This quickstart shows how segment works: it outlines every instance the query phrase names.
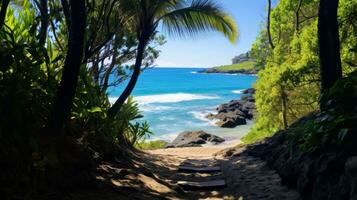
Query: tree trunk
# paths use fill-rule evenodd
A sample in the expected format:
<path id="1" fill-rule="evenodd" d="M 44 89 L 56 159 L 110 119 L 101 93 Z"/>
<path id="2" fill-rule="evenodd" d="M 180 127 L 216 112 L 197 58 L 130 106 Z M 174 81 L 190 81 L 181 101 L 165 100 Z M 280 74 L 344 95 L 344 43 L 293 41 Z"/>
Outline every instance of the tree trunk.
<path id="1" fill-rule="evenodd" d="M 268 10 L 267 25 L 267 31 L 269 42 L 270 45 L 273 50 L 275 47 L 273 43 L 272 37 L 271 34 L 270 26 L 271 10 L 271 0 L 268 0 Z"/>
<path id="2" fill-rule="evenodd" d="M 115 116 L 120 110 L 122 106 L 128 97 L 129 97 L 133 90 L 137 82 L 139 75 L 141 71 L 141 67 L 145 49 L 147 44 L 148 39 L 140 39 L 139 41 L 137 53 L 136 60 L 133 73 L 129 82 L 125 89 L 121 95 L 116 101 L 113 105 L 108 111 L 108 117 L 114 118 Z"/>
<path id="3" fill-rule="evenodd" d="M 9 7 L 10 0 L 2 0 L 1 8 L 0 13 L 0 29 L 1 31 L 3 24 L 4 26 L 7 11 L 8 5 Z"/>
<path id="4" fill-rule="evenodd" d="M 283 127 L 285 131 L 288 127 L 287 112 L 287 95 L 284 88 L 282 86 L 281 90 L 282 89 L 281 93 L 282 103 L 282 111 L 283 123 Z"/>
<path id="5" fill-rule="evenodd" d="M 86 19 L 86 15 L 85 0 L 70 0 L 70 8 L 71 15 L 69 31 L 68 49 L 62 74 L 60 85 L 58 89 L 50 121 L 50 127 L 52 131 L 58 134 L 61 133 L 65 122 L 69 117 L 75 94 L 83 53 L 84 38 Z"/>
<path id="6" fill-rule="evenodd" d="M 61 0 L 61 2 L 62 6 L 65 19 L 66 24 L 69 28 L 70 22 L 70 10 L 67 0 Z"/>
<path id="7" fill-rule="evenodd" d="M 321 0 L 319 8 L 318 31 L 318 40 L 320 52 L 319 51 L 320 63 L 321 85 L 321 93 L 322 93 L 331 87 L 338 80 L 342 77 L 342 69 L 341 64 L 340 51 L 339 30 L 337 16 L 338 6 L 339 0 Z M 325 109 L 326 101 L 325 103 L 323 99 L 320 103 L 321 110 Z"/>
<path id="8" fill-rule="evenodd" d="M 113 70 L 115 66 L 116 61 L 118 54 L 117 50 L 115 49 L 115 45 L 114 47 L 114 51 L 112 57 L 112 59 L 110 65 L 106 71 L 103 78 L 102 89 L 101 89 L 104 94 L 108 88 L 109 82 L 109 80 L 111 73 Z"/>
<path id="9" fill-rule="evenodd" d="M 302 4 L 302 0 L 299 0 L 298 3 L 297 7 L 295 11 L 295 31 L 298 32 L 300 27 L 300 19 L 299 15 Z"/>
<path id="10" fill-rule="evenodd" d="M 40 3 L 40 7 L 41 21 L 41 25 L 39 35 L 39 44 L 43 47 L 46 41 L 47 36 L 48 22 L 49 21 L 48 17 L 48 13 L 47 0 L 41 0 Z"/>

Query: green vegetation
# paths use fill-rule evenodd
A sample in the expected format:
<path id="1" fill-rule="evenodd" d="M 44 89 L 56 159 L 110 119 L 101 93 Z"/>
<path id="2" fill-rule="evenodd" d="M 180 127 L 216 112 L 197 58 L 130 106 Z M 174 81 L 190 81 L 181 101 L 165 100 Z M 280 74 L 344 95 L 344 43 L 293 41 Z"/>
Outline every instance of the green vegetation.
<path id="1" fill-rule="evenodd" d="M 220 66 L 213 68 L 219 71 L 225 72 L 229 71 L 244 70 L 252 70 L 256 69 L 256 63 L 253 61 L 247 61 L 243 62 L 236 64 Z"/>
<path id="2" fill-rule="evenodd" d="M 159 140 L 157 141 L 146 141 L 140 142 L 135 146 L 139 149 L 144 150 L 152 150 L 165 148 L 165 147 L 168 143 L 164 141 Z"/>
<path id="3" fill-rule="evenodd" d="M 327 80 L 324 73 L 324 77 L 320 76 L 320 63 L 318 29 L 318 20 L 317 15 L 319 7 L 319 1 L 315 0 L 298 1 L 280 0 L 278 4 L 272 9 L 270 23 L 270 29 L 274 46 L 270 45 L 268 34 L 265 28 L 261 31 L 260 35 L 256 40 L 252 48 L 252 54 L 257 60 L 257 64 L 259 68 L 264 68 L 259 73 L 257 82 L 254 87 L 256 88 L 256 104 L 258 112 L 257 122 L 249 134 L 242 139 L 246 143 L 251 143 L 273 134 L 278 130 L 285 129 L 294 122 L 309 113 L 319 110 L 321 91 L 321 80 Z M 341 59 L 343 74 L 347 78 L 355 69 L 357 65 L 357 25 L 357 2 L 352 0 L 340 0 L 338 11 L 338 16 L 341 50 Z M 324 129 L 320 129 L 324 131 L 319 135 L 310 136 L 312 141 L 320 140 L 329 132 Z M 338 75 L 337 71 L 336 73 L 330 73 L 330 76 Z M 353 93 L 357 91 L 352 89 L 349 92 Z M 330 132 L 340 132 L 337 129 Z M 342 84 L 333 87 L 342 87 Z M 339 126 L 343 121 L 338 121 Z M 348 94 L 340 94 L 344 97 Z M 342 132 L 344 136 L 345 131 L 341 129 Z M 339 120 L 338 116 L 335 120 Z M 336 91 L 343 88 L 336 89 Z M 329 124 L 334 123 L 330 121 Z"/>
<path id="4" fill-rule="evenodd" d="M 125 90 L 114 106 L 109 102 L 107 91 L 129 79 L 131 87 L 135 86 L 137 76 L 154 63 L 160 52 L 157 47 L 165 43 L 164 37 L 157 34 L 156 28 L 162 23 L 169 33 L 181 36 L 212 30 L 223 33 L 233 43 L 238 35 L 234 21 L 214 1 L 198 0 L 189 1 L 177 0 L 62 0 L 15 1 L 3 0 L 0 3 L 0 153 L 2 172 L 0 178 L 2 185 L 0 192 L 5 199 L 19 198 L 34 199 L 44 199 L 43 194 L 52 193 L 60 188 L 70 188 L 79 181 L 90 182 L 92 180 L 82 180 L 83 176 L 89 178 L 89 171 L 98 160 L 123 159 L 139 146 L 146 148 L 157 147 L 164 144 L 156 143 L 137 145 L 152 134 L 147 123 L 135 120 L 142 117 L 138 106 L 130 96 L 132 90 Z"/>
<path id="5" fill-rule="evenodd" d="M 342 151 L 351 153 L 356 151 L 357 139 L 356 130 L 357 132 L 357 127 L 356 123 L 357 117 L 356 113 L 357 109 L 357 72 L 349 76 L 340 80 L 322 96 L 328 103 L 326 110 L 322 112 L 314 119 L 312 119 L 304 124 L 304 126 L 298 128 L 292 136 L 294 140 L 298 140 L 302 147 L 306 151 L 327 151 L 333 149 L 338 149 Z"/>

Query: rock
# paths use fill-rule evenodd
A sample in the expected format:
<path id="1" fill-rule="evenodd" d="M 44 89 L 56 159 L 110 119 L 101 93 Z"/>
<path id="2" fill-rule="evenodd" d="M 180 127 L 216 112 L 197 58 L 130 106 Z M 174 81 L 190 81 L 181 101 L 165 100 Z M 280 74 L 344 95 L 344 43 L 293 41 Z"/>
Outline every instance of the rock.
<path id="1" fill-rule="evenodd" d="M 353 157 L 350 157 L 347 161 L 345 167 L 347 172 L 351 175 L 356 177 L 357 179 L 357 156 Z"/>
<path id="2" fill-rule="evenodd" d="M 207 133 L 203 131 L 193 131 L 191 132 L 184 132 L 179 134 L 174 141 L 166 146 L 167 148 L 184 147 L 198 147 L 202 145 L 202 144 L 206 144 L 208 142 L 215 144 L 217 144 L 221 143 L 225 141 L 223 138 Z"/>
<path id="3" fill-rule="evenodd" d="M 217 110 L 217 114 L 208 114 L 205 118 L 212 119 L 216 119 L 220 120 L 216 124 L 221 127 L 228 128 L 234 128 L 237 126 L 247 124 L 246 119 L 251 119 L 254 117 L 256 110 L 255 101 L 253 96 L 251 96 L 255 93 L 255 89 L 251 88 L 246 90 L 242 93 L 247 94 L 240 99 L 242 100 L 231 100 L 230 102 L 223 104 L 219 105 L 216 109 Z"/>
<path id="4" fill-rule="evenodd" d="M 240 125 L 245 125 L 247 123 L 245 118 L 239 117 L 240 116 L 236 116 L 231 118 L 226 118 L 225 120 L 217 122 L 216 124 L 221 127 L 224 128 L 233 128 Z"/>
<path id="5" fill-rule="evenodd" d="M 245 90 L 241 93 L 248 95 L 246 94 L 253 95 L 255 94 L 255 89 L 254 88 L 250 88 Z"/>
<path id="6" fill-rule="evenodd" d="M 351 199 L 357 199 L 357 156 L 353 156 L 355 157 L 349 157 L 346 163 L 345 168 L 348 174 L 351 184 Z"/>

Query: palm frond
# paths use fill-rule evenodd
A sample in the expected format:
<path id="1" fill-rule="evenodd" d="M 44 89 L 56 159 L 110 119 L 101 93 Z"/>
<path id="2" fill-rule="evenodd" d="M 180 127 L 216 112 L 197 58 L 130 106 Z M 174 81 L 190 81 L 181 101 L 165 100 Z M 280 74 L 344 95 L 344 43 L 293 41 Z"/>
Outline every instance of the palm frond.
<path id="1" fill-rule="evenodd" d="M 223 10 L 215 1 L 211 0 L 191 0 L 191 3 L 188 5 L 181 2 L 174 7 L 176 8 L 159 17 L 156 22 L 158 23 L 162 20 L 163 27 L 168 33 L 172 35 L 185 36 L 189 35 L 190 36 L 195 35 L 200 32 L 207 31 L 218 31 L 224 34 L 232 43 L 236 42 L 238 35 L 238 30 L 235 22 L 232 17 L 227 14 Z"/>

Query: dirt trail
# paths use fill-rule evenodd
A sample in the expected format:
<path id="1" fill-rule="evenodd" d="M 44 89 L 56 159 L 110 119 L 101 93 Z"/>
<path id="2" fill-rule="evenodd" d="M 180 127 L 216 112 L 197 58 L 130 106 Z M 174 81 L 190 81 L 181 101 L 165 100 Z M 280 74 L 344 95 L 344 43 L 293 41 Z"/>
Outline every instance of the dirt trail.
<path id="1" fill-rule="evenodd" d="M 275 171 L 270 169 L 263 161 L 258 158 L 253 157 L 242 154 L 237 154 L 227 158 L 223 157 L 222 154 L 215 155 L 222 149 L 216 148 L 216 149 L 201 147 L 196 148 L 187 148 L 165 149 L 148 152 L 152 155 L 158 156 L 164 164 L 169 159 L 172 164 L 177 167 L 181 162 L 188 159 L 195 160 L 217 160 L 222 168 L 222 173 L 207 174 L 185 173 L 178 173 L 172 170 L 170 178 L 172 184 L 179 180 L 196 181 L 202 181 L 222 179 L 222 178 L 227 182 L 227 187 L 223 189 L 215 191 L 203 191 L 199 192 L 195 191 L 186 191 L 184 195 L 180 198 L 187 199 L 204 199 L 251 200 L 285 200 L 283 199 L 291 200 L 300 199 L 298 193 L 282 185 L 280 177 Z M 199 152 L 205 152 L 202 154 Z"/>
<path id="2" fill-rule="evenodd" d="M 226 157 L 221 155 L 229 155 L 229 151 L 225 150 L 221 154 L 223 147 L 196 147 L 194 148 L 186 148 L 164 149 L 137 153 L 136 158 L 127 160 L 130 164 L 120 161 L 107 163 L 103 163 L 98 167 L 96 178 L 99 183 L 100 187 L 96 189 L 92 189 L 72 194 L 75 199 L 83 199 L 89 200 L 100 199 L 112 200 L 159 199 L 189 199 L 187 200 L 202 199 L 253 200 L 295 200 L 300 199 L 298 193 L 289 189 L 281 184 L 281 180 L 276 172 L 268 168 L 266 164 L 258 158 L 252 157 L 242 153 L 233 155 Z M 218 162 L 222 172 L 217 172 L 204 174 L 196 173 L 186 173 L 178 172 L 178 168 L 182 162 L 188 160 L 215 160 Z M 222 189 L 209 191 L 185 191 L 177 185 L 177 181 L 194 181 L 199 182 L 213 180 L 222 180 L 226 181 L 227 187 Z M 236 150 L 231 152 L 237 152 L 237 148 Z"/>

